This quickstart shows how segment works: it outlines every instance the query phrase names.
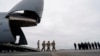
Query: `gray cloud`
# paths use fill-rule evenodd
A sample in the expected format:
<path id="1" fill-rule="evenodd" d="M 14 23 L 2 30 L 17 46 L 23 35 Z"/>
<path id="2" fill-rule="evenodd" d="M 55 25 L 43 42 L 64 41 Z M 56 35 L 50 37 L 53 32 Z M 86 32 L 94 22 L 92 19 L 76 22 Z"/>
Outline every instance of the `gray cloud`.
<path id="1" fill-rule="evenodd" d="M 50 0 L 49 2 L 49 0 L 45 2 L 45 6 L 44 13 L 42 20 L 42 21 L 38 27 L 35 27 L 38 29 L 36 30 L 37 29 L 33 30 L 36 32 L 32 33 L 36 35 L 33 35 L 33 36 L 37 35 L 35 36 L 38 36 L 39 39 L 46 39 L 44 40 L 48 39 L 47 40 L 55 39 L 57 41 L 58 45 L 58 49 L 61 48 L 73 48 L 73 43 L 75 42 L 79 43 L 77 42 L 83 42 L 81 41 L 85 42 L 86 40 L 86 42 L 90 41 L 91 42 L 95 41 L 99 41 L 100 33 L 100 24 L 99 26 L 100 22 L 100 16 L 98 8 L 98 6 L 96 6 L 100 3 L 96 4 L 96 3 L 100 1 L 91 0 L 93 1 L 89 0 Z"/>

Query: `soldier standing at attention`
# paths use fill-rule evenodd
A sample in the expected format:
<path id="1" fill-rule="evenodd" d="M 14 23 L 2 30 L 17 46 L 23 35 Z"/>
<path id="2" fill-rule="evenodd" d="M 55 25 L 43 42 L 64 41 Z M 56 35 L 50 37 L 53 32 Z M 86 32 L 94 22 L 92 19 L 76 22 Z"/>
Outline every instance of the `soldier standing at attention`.
<path id="1" fill-rule="evenodd" d="M 37 45 L 37 49 L 40 50 L 40 40 L 38 40 Z"/>
<path id="2" fill-rule="evenodd" d="M 97 43 L 95 42 L 94 41 L 95 49 L 97 49 Z"/>
<path id="3" fill-rule="evenodd" d="M 51 47 L 50 42 L 49 40 L 46 45 L 47 45 L 47 51 L 50 51 L 50 45 Z"/>
<path id="4" fill-rule="evenodd" d="M 43 41 L 42 45 L 42 49 L 40 50 L 45 51 L 45 44 L 46 46 L 45 41 Z"/>
<path id="5" fill-rule="evenodd" d="M 56 46 L 54 39 L 52 43 L 51 42 L 52 47 L 52 51 L 56 51 L 55 44 Z"/>
<path id="6" fill-rule="evenodd" d="M 91 43 L 92 47 L 92 49 L 95 49 L 94 44 L 95 43 Z"/>
<path id="7" fill-rule="evenodd" d="M 77 46 L 75 42 L 74 45 L 75 51 L 77 48 Z"/>

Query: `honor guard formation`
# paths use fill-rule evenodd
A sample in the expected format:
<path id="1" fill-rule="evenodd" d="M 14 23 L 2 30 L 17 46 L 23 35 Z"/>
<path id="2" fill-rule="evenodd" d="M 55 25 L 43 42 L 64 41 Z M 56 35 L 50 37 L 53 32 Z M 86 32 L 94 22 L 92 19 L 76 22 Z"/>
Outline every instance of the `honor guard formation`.
<path id="1" fill-rule="evenodd" d="M 98 42 L 90 42 L 92 43 L 88 42 L 83 42 L 85 43 L 82 42 L 77 44 L 75 42 L 74 45 L 75 50 L 79 49 L 80 50 L 96 50 L 100 49 L 100 43 Z"/>

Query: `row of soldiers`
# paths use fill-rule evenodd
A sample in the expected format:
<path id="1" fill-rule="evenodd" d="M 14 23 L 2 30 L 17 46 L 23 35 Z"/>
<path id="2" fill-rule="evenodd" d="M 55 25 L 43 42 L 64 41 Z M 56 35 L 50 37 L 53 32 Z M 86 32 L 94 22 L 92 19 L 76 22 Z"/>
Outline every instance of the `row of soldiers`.
<path id="1" fill-rule="evenodd" d="M 41 51 L 51 51 L 51 47 L 52 47 L 52 51 L 56 51 L 55 45 L 57 44 L 55 43 L 54 39 L 52 43 L 51 44 L 49 40 L 47 43 L 44 41 L 42 43 L 42 47 Z M 38 40 L 37 45 L 37 49 L 41 50 L 40 49 L 40 40 Z M 46 50 L 46 48 L 47 48 L 47 49 Z"/>
<path id="2" fill-rule="evenodd" d="M 86 43 L 80 42 L 82 43 L 77 43 L 79 44 L 74 43 L 74 47 L 76 51 L 77 49 L 82 50 L 91 50 L 96 49 L 100 49 L 100 43 L 98 42 L 91 43 L 89 42 L 84 42 Z"/>

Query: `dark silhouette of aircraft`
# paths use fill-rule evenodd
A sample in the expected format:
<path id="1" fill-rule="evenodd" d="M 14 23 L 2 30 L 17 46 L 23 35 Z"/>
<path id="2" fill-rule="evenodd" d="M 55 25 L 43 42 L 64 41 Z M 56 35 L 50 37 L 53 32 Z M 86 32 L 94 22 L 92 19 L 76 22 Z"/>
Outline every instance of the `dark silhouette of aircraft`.
<path id="1" fill-rule="evenodd" d="M 0 15 L 0 43 L 8 43 L 22 45 L 27 45 L 27 41 L 23 32 L 21 29 L 21 27 L 26 27 L 35 26 L 39 23 L 40 23 L 42 15 L 43 9 L 43 0 L 21 0 L 21 2 L 20 2 L 8 12 L 6 13 L 1 12 Z M 17 39 L 16 36 L 20 36 L 19 43 L 15 43 L 16 39 Z"/>

